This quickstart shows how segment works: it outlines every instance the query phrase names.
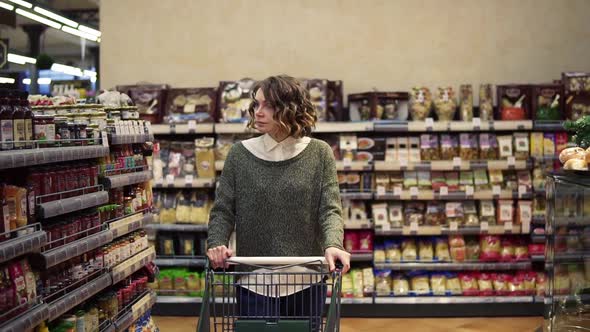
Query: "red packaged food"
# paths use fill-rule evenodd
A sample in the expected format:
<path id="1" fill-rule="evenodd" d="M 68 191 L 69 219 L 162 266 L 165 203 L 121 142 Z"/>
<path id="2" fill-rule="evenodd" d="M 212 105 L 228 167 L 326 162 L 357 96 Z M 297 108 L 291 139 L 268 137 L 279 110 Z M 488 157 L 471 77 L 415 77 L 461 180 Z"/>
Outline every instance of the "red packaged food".
<path id="1" fill-rule="evenodd" d="M 493 280 L 494 290 L 495 294 L 499 296 L 505 296 L 510 294 L 509 284 L 511 280 L 512 276 L 508 274 L 502 273 L 498 273 L 500 274 L 495 274 L 492 276 Z"/>
<path id="2" fill-rule="evenodd" d="M 528 246 L 529 254 L 532 255 L 544 255 L 545 251 L 545 245 L 543 244 L 529 244 Z"/>
<path id="3" fill-rule="evenodd" d="M 546 278 L 546 274 L 542 272 L 538 272 L 537 274 L 536 272 L 536 280 L 535 278 L 536 284 L 536 295 L 539 296 L 545 296 L 546 286 L 546 282 L 547 282 Z"/>
<path id="4" fill-rule="evenodd" d="M 500 260 L 504 262 L 508 262 L 516 260 L 515 259 L 515 246 L 512 238 L 508 237 L 506 237 L 502 239 L 501 244 L 502 245 L 501 254 Z"/>
<path id="5" fill-rule="evenodd" d="M 528 247 L 524 240 L 520 239 L 516 241 L 515 250 L 515 260 L 517 261 L 521 261 L 528 260 L 529 258 L 529 254 Z"/>
<path id="6" fill-rule="evenodd" d="M 491 274 L 482 272 L 482 273 L 477 274 L 477 278 L 479 291 L 479 295 L 482 296 L 493 296 L 494 294 L 493 283 L 493 279 Z"/>
<path id="7" fill-rule="evenodd" d="M 18 262 L 14 262 L 9 264 L 8 271 L 9 269 L 10 278 L 12 283 L 12 287 L 15 293 L 16 305 L 21 305 L 27 303 L 27 296 L 25 276 L 23 272 L 21 264 Z"/>
<path id="8" fill-rule="evenodd" d="M 373 232 L 371 231 L 363 231 L 359 232 L 359 245 L 358 250 L 363 251 L 373 251 Z"/>
<path id="9" fill-rule="evenodd" d="M 461 283 L 461 288 L 464 296 L 478 296 L 479 294 L 479 290 L 477 280 L 474 275 L 475 274 L 469 273 L 459 273 L 459 279 Z"/>
<path id="10" fill-rule="evenodd" d="M 346 251 L 351 252 L 356 251 L 360 248 L 360 244 L 358 236 L 359 235 L 355 232 L 345 232 L 344 237 L 344 246 L 346 250 Z"/>
<path id="11" fill-rule="evenodd" d="M 524 279 L 524 275 L 520 274 L 522 275 L 517 275 L 510 279 L 509 285 L 510 293 L 511 296 L 524 296 L 526 292 L 525 293 Z"/>
<path id="12" fill-rule="evenodd" d="M 31 267 L 26 259 L 20 260 L 20 262 L 25 279 L 26 291 L 27 297 L 27 301 L 32 304 L 37 296 L 36 291 L 36 282 L 35 277 L 32 271 Z"/>
<path id="13" fill-rule="evenodd" d="M 465 246 L 465 242 L 463 237 L 464 236 L 459 234 L 457 235 L 453 235 L 449 236 L 449 243 L 450 247 L 463 247 Z"/>
<path id="14" fill-rule="evenodd" d="M 499 261 L 501 256 L 501 242 L 499 236 L 491 235 L 484 235 L 486 236 L 481 236 L 480 241 L 481 252 L 480 259 L 482 261 L 489 261 L 487 262 Z"/>

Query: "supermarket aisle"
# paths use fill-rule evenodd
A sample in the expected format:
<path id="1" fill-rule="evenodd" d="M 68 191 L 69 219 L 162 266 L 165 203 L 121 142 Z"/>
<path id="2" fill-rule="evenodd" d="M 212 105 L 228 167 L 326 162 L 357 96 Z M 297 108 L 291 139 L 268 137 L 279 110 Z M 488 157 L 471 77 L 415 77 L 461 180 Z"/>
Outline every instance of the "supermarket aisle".
<path id="1" fill-rule="evenodd" d="M 461 318 L 439 319 L 426 318 L 418 319 L 377 319 L 347 318 L 342 320 L 341 332 L 393 331 L 416 332 L 491 332 L 499 331 L 506 332 L 522 332 L 533 331 L 541 325 L 543 321 L 542 317 L 515 317 L 511 318 Z M 197 319 L 192 317 L 168 317 L 154 316 L 154 319 L 161 332 L 175 332 L 196 331 L 196 327 Z"/>

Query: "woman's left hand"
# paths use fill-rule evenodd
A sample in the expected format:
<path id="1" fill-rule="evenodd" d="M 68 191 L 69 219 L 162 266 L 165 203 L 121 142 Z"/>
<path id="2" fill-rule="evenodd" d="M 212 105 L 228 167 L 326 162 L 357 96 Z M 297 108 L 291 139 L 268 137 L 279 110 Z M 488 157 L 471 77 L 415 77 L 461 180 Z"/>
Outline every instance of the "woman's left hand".
<path id="1" fill-rule="evenodd" d="M 342 272 L 343 274 L 347 273 L 350 268 L 350 260 L 351 254 L 343 250 L 334 247 L 330 247 L 325 250 L 325 258 L 329 265 L 330 272 L 332 272 L 336 269 L 335 262 L 340 261 L 342 265 Z"/>

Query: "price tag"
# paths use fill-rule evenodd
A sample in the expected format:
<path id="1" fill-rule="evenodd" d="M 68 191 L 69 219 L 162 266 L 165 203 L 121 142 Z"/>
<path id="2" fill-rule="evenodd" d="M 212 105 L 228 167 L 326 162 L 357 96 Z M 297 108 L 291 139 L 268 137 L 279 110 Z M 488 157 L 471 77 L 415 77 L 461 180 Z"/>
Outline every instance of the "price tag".
<path id="1" fill-rule="evenodd" d="M 448 187 L 444 186 L 440 188 L 440 196 L 448 196 Z"/>
<path id="2" fill-rule="evenodd" d="M 381 224 L 382 230 L 384 231 L 388 231 L 392 228 L 391 227 L 389 222 L 388 222 Z"/>
<path id="3" fill-rule="evenodd" d="M 469 196 L 473 196 L 474 194 L 474 187 L 472 186 L 466 186 L 465 189 L 465 195 L 469 197 Z"/>
<path id="4" fill-rule="evenodd" d="M 103 147 L 109 147 L 108 138 L 108 136 L 106 130 L 104 130 L 101 132 L 102 142 Z"/>
<path id="5" fill-rule="evenodd" d="M 174 175 L 170 174 L 168 174 L 167 176 L 166 174 L 165 181 L 165 186 L 173 186 L 174 184 Z"/>
<path id="6" fill-rule="evenodd" d="M 185 178 L 185 186 L 188 187 L 192 187 L 194 177 L 192 176 L 194 175 L 186 175 Z"/>
<path id="7" fill-rule="evenodd" d="M 507 232 L 512 232 L 513 228 L 513 222 L 505 222 L 504 226 L 504 230 Z"/>
<path id="8" fill-rule="evenodd" d="M 433 118 L 426 118 L 425 121 L 425 126 L 427 131 L 432 131 L 433 129 L 434 122 Z"/>
<path id="9" fill-rule="evenodd" d="M 481 119 L 479 118 L 473 118 L 472 121 L 473 126 L 473 130 L 479 131 L 481 127 Z"/>
<path id="10" fill-rule="evenodd" d="M 450 226 L 449 224 L 450 230 L 452 232 L 457 232 L 458 230 L 458 222 L 450 222 Z"/>
<path id="11" fill-rule="evenodd" d="M 410 232 L 413 233 L 417 233 L 419 229 L 418 223 L 414 221 L 410 225 Z"/>
<path id="12" fill-rule="evenodd" d="M 418 188 L 416 187 L 411 187 L 410 189 L 410 193 L 411 197 L 416 198 L 417 198 L 418 194 Z"/>
<path id="13" fill-rule="evenodd" d="M 492 188 L 493 197 L 494 196 L 500 196 L 501 192 L 501 186 L 497 185 L 494 185 Z"/>
<path id="14" fill-rule="evenodd" d="M 384 186 L 377 186 L 377 195 L 380 196 L 384 196 L 386 194 L 386 190 Z"/>
<path id="15" fill-rule="evenodd" d="M 525 195 L 527 194 L 527 187 L 524 185 L 519 185 L 518 188 L 518 194 L 519 198 L 521 198 Z"/>
<path id="16" fill-rule="evenodd" d="M 454 157 L 453 160 L 453 169 L 455 170 L 459 170 L 461 169 L 462 159 L 459 157 Z"/>
<path id="17" fill-rule="evenodd" d="M 191 133 L 196 133 L 197 129 L 197 124 L 195 120 L 189 120 L 188 123 L 188 132 Z"/>
<path id="18" fill-rule="evenodd" d="M 488 232 L 489 228 L 489 223 L 487 222 L 481 222 L 480 225 L 480 231 L 483 232 Z"/>
<path id="19" fill-rule="evenodd" d="M 343 167 L 346 169 L 350 169 L 352 165 L 352 159 L 350 158 L 344 158 L 343 161 Z"/>
<path id="20" fill-rule="evenodd" d="M 408 160 L 404 158 L 399 160 L 400 165 L 400 169 L 403 171 L 407 169 L 408 167 Z"/>
<path id="21" fill-rule="evenodd" d="M 508 168 L 514 168 L 515 166 L 516 161 L 514 156 L 510 156 L 507 158 L 507 162 Z"/>
<path id="22" fill-rule="evenodd" d="M 401 197 L 402 193 L 402 187 L 396 186 L 395 188 L 394 186 L 393 195 L 396 197 Z"/>

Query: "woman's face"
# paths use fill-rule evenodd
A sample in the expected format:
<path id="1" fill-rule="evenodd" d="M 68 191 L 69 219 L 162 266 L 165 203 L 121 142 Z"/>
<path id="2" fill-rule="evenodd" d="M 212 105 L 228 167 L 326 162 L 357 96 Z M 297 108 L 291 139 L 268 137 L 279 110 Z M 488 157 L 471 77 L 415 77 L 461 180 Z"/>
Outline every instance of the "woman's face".
<path id="1" fill-rule="evenodd" d="M 262 89 L 258 89 L 255 96 L 255 106 L 254 110 L 255 120 L 255 125 L 256 129 L 262 133 L 269 134 L 278 134 L 279 128 L 278 124 L 273 117 L 274 113 L 274 109 L 267 104 Z"/>

